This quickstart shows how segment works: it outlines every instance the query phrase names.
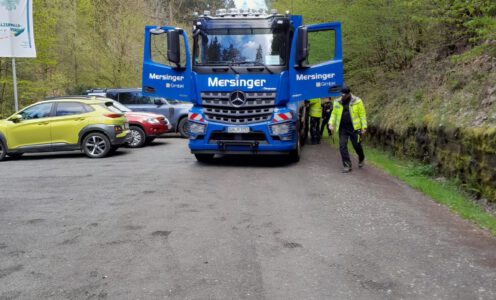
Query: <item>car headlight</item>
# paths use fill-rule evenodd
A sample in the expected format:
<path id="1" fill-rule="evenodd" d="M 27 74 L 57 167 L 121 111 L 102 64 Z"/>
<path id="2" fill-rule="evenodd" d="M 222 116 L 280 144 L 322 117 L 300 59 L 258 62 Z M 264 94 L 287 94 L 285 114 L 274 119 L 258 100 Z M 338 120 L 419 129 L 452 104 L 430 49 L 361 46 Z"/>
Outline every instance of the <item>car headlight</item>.
<path id="1" fill-rule="evenodd" d="M 159 120 L 158 120 L 154 118 L 149 118 L 145 121 L 148 123 L 155 125 L 160 123 Z"/>
<path id="2" fill-rule="evenodd" d="M 271 129 L 272 135 L 285 135 L 290 133 L 291 131 L 291 123 L 281 123 L 283 124 L 279 124 L 271 125 Z"/>
<path id="3" fill-rule="evenodd" d="M 193 122 L 190 122 L 189 129 L 190 133 L 197 135 L 201 135 L 205 134 L 206 126 L 205 124 L 201 124 Z"/>

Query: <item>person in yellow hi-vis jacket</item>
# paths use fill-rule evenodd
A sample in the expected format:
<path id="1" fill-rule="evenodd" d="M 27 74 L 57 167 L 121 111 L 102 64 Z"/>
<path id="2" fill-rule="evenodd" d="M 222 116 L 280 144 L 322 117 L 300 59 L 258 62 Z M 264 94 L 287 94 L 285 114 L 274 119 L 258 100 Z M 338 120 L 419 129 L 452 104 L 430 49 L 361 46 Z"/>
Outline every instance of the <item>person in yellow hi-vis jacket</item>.
<path id="1" fill-rule="evenodd" d="M 320 144 L 321 137 L 319 128 L 322 115 L 322 105 L 321 100 L 322 99 L 318 98 L 317 99 L 313 99 L 309 100 L 309 105 L 310 127 L 310 131 L 312 144 Z"/>
<path id="2" fill-rule="evenodd" d="M 352 169 L 352 165 L 348 149 L 348 139 L 350 139 L 359 159 L 359 168 L 363 167 L 365 157 L 361 141 L 361 137 L 366 133 L 367 125 L 366 113 L 363 102 L 360 98 L 352 94 L 350 89 L 348 87 L 344 87 L 341 91 L 342 97 L 334 102 L 333 110 L 328 125 L 329 132 L 337 132 L 339 136 L 340 151 L 343 164 L 343 172 L 348 174 Z"/>

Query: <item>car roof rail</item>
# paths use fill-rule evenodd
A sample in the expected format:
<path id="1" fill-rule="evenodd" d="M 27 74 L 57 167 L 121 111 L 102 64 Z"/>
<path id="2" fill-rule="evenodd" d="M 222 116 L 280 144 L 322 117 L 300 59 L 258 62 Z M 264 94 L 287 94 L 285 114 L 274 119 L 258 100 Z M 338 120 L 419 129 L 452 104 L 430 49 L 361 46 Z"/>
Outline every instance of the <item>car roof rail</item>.
<path id="1" fill-rule="evenodd" d="M 106 97 L 98 95 L 71 95 L 67 96 L 57 96 L 47 97 L 43 100 L 60 100 L 69 99 L 88 100 L 95 100 L 98 98 L 106 98 Z"/>

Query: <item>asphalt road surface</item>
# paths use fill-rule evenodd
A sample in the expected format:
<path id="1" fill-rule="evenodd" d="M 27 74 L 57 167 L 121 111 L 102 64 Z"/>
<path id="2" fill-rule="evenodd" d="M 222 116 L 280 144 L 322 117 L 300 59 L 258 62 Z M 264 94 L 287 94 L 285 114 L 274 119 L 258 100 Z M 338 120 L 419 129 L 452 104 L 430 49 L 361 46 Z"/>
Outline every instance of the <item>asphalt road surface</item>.
<path id="1" fill-rule="evenodd" d="M 283 160 L 271 157 L 261 159 L 221 158 L 209 165 L 197 163 L 187 148 L 185 139 L 168 138 L 159 140 L 152 146 L 137 150 L 125 149 L 106 159 L 91 160 L 78 153 L 33 155 L 0 163 L 0 299 L 297 299 L 496 299 L 496 239 L 396 180 L 369 166 L 348 174 L 341 174 L 338 153 L 325 144 L 305 147 L 300 164 L 288 164 Z"/>

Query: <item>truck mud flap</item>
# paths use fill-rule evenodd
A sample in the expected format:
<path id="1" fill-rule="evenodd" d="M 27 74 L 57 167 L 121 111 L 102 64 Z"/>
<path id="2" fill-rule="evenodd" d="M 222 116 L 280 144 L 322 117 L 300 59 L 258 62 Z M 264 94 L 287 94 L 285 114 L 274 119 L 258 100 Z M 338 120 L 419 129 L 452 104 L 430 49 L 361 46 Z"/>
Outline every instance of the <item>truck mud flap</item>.
<path id="1" fill-rule="evenodd" d="M 250 147 L 250 151 L 254 153 L 258 152 L 259 142 L 257 141 L 245 141 L 227 140 L 221 140 L 216 142 L 219 147 L 219 151 L 226 151 L 228 146 L 246 146 Z"/>

